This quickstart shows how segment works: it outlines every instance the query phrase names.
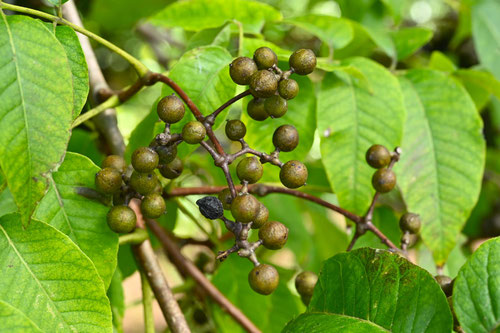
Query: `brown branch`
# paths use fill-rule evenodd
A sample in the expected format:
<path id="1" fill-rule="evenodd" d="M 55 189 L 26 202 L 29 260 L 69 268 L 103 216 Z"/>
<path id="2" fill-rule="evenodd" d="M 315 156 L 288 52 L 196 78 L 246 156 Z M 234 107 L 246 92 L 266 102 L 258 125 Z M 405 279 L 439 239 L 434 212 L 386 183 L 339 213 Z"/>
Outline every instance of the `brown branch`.
<path id="1" fill-rule="evenodd" d="M 226 102 L 213 112 L 209 117 L 213 118 L 215 119 L 220 113 L 222 111 L 240 99 L 241 99 L 251 94 L 250 90 L 245 90 L 245 91 L 237 95 Z"/>
<path id="2" fill-rule="evenodd" d="M 173 240 L 156 221 L 147 219 L 146 222 L 150 230 L 153 232 L 160 242 L 164 250 L 168 255 L 172 262 L 179 270 L 183 274 L 187 276 L 191 276 L 196 282 L 198 286 L 202 288 L 213 300 L 221 306 L 221 308 L 234 318 L 241 326 L 249 332 L 260 332 L 260 330 L 236 307 L 216 288 L 194 264 L 183 256 Z"/>

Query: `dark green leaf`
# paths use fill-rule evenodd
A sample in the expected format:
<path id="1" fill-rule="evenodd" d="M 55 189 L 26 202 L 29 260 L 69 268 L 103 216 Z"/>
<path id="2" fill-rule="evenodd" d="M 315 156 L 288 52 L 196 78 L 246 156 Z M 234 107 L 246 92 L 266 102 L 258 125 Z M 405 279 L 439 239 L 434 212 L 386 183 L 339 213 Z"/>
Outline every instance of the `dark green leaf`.
<path id="1" fill-rule="evenodd" d="M 318 333 L 322 332 L 341 333 L 351 332 L 362 333 L 373 333 L 390 332 L 383 328 L 367 321 L 339 314 L 323 313 L 304 313 L 292 321 L 283 329 L 282 333 L 297 333 L 301 332 Z"/>
<path id="2" fill-rule="evenodd" d="M 113 319 L 113 326 L 117 329 L 118 333 L 122 331 L 122 322 L 125 311 L 123 283 L 123 278 L 120 269 L 117 267 L 114 273 L 109 286 L 107 293 L 111 306 L 112 315 Z"/>

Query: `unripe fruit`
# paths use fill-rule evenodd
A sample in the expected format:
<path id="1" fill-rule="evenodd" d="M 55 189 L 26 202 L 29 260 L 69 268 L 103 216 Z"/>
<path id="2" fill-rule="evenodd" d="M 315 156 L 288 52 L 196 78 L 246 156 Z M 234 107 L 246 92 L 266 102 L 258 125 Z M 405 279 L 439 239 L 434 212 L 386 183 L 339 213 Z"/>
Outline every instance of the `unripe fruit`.
<path id="1" fill-rule="evenodd" d="M 304 271 L 297 275 L 297 276 L 295 280 L 295 285 L 298 293 L 302 296 L 311 297 L 313 294 L 314 288 L 317 282 L 318 278 L 318 277 L 315 273 L 308 271 Z"/>
<path id="2" fill-rule="evenodd" d="M 165 202 L 163 198 L 160 194 L 156 193 L 152 193 L 145 196 L 141 203 L 141 211 L 145 217 L 152 219 L 158 218 L 162 216 L 166 211 L 166 206 Z"/>
<path id="3" fill-rule="evenodd" d="M 223 207 L 222 203 L 218 198 L 211 196 L 207 196 L 196 201 L 196 203 L 199 207 L 200 212 L 205 218 L 213 220 L 223 217 Z"/>
<path id="4" fill-rule="evenodd" d="M 366 151 L 366 160 L 369 165 L 374 168 L 379 169 L 385 167 L 390 163 L 391 159 L 391 155 L 387 148 L 381 145 L 373 145 Z"/>
<path id="5" fill-rule="evenodd" d="M 223 206 L 223 209 L 228 210 L 232 209 L 231 208 L 232 198 L 229 188 L 227 188 L 223 190 L 218 194 L 218 198 L 221 202 Z"/>
<path id="6" fill-rule="evenodd" d="M 386 193 L 390 191 L 395 187 L 396 183 L 396 176 L 393 171 L 386 168 L 378 169 L 374 174 L 372 178 L 372 185 L 377 192 Z"/>
<path id="7" fill-rule="evenodd" d="M 183 163 L 177 156 L 173 161 L 165 165 L 163 165 L 159 168 L 160 174 L 164 177 L 168 179 L 174 179 L 178 177 L 182 174 L 183 168 Z"/>
<path id="8" fill-rule="evenodd" d="M 241 121 L 236 119 L 232 120 L 226 121 L 225 132 L 227 136 L 230 140 L 237 141 L 244 137 L 246 133 L 246 128 L 245 124 Z"/>
<path id="9" fill-rule="evenodd" d="M 199 144 L 204 139 L 206 135 L 206 131 L 205 127 L 201 122 L 197 121 L 191 121 L 187 123 L 183 126 L 182 133 L 182 137 L 185 142 L 191 144 Z"/>
<path id="10" fill-rule="evenodd" d="M 440 286 L 446 296 L 448 297 L 452 295 L 454 281 L 449 277 L 444 275 L 438 275 L 434 276 L 435 279 Z"/>
<path id="11" fill-rule="evenodd" d="M 276 54 L 270 48 L 266 47 L 260 47 L 254 52 L 253 59 L 257 65 L 258 69 L 267 69 L 278 63 L 278 59 Z"/>
<path id="12" fill-rule="evenodd" d="M 107 223 L 111 230 L 117 233 L 127 233 L 131 232 L 135 229 L 136 223 L 136 216 L 134 212 L 130 207 L 126 206 L 113 206 L 107 214 Z"/>
<path id="13" fill-rule="evenodd" d="M 277 89 L 278 85 L 278 81 L 275 75 L 271 72 L 267 70 L 259 70 L 251 76 L 250 83 L 250 90 L 252 94 L 256 97 L 265 98 L 270 97 L 274 95 Z"/>
<path id="14" fill-rule="evenodd" d="M 290 56 L 289 61 L 290 68 L 294 70 L 294 72 L 300 75 L 306 75 L 312 73 L 316 65 L 316 57 L 313 51 L 309 49 L 299 49 Z"/>
<path id="15" fill-rule="evenodd" d="M 116 192 L 121 188 L 122 182 L 122 177 L 121 172 L 114 168 L 107 167 L 101 170 L 96 174 L 95 179 L 95 183 L 97 190 L 103 193 L 108 194 L 112 194 Z"/>
<path id="16" fill-rule="evenodd" d="M 158 180 L 156 174 L 152 173 L 141 173 L 134 171 L 130 178 L 130 184 L 134 190 L 143 195 L 147 195 L 148 194 L 153 193 L 157 186 Z"/>
<path id="17" fill-rule="evenodd" d="M 159 161 L 159 157 L 157 153 L 151 148 L 147 147 L 140 147 L 133 152 L 131 160 L 133 166 L 135 170 L 139 172 L 144 173 L 152 172 L 158 165 Z"/>
<path id="18" fill-rule="evenodd" d="M 170 95 L 165 97 L 160 100 L 157 106 L 157 113 L 159 117 L 163 122 L 172 124 L 176 123 L 182 119 L 185 113 L 185 108 L 184 104 L 181 99 L 174 95 Z"/>
<path id="19" fill-rule="evenodd" d="M 278 95 L 273 95 L 273 96 L 266 99 L 264 105 L 266 113 L 273 118 L 279 118 L 286 114 L 287 110 L 287 101 Z"/>
<path id="20" fill-rule="evenodd" d="M 279 283 L 279 274 L 273 266 L 265 264 L 260 264 L 252 269 L 249 274 L 248 279 L 250 285 L 253 290 L 258 293 L 264 295 L 269 295 L 278 287 Z"/>
<path id="21" fill-rule="evenodd" d="M 287 187 L 292 189 L 297 188 L 303 186 L 306 182 L 308 177 L 308 173 L 307 169 L 305 165 L 299 161 L 292 160 L 285 163 L 282 167 L 280 173 L 280 179 L 283 185 Z"/>
<path id="22" fill-rule="evenodd" d="M 262 121 L 268 118 L 269 116 L 267 112 L 265 110 L 265 99 L 261 98 L 254 98 L 248 103 L 247 108 L 247 112 L 249 116 L 253 119 L 258 121 Z"/>
<path id="23" fill-rule="evenodd" d="M 162 146 L 157 146 L 155 149 L 159 157 L 159 164 L 163 165 L 169 163 L 173 161 L 177 155 L 177 146 L 175 145 L 160 145 Z"/>
<path id="24" fill-rule="evenodd" d="M 257 66 L 253 60 L 247 57 L 239 57 L 234 60 L 230 65 L 230 75 L 232 80 L 236 83 L 240 85 L 249 85 L 251 76 L 258 71 Z"/>
<path id="25" fill-rule="evenodd" d="M 419 216 L 420 215 L 408 212 L 401 216 L 399 223 L 400 228 L 403 232 L 407 231 L 411 234 L 418 234 L 419 231 L 421 227 L 421 221 Z"/>
<path id="26" fill-rule="evenodd" d="M 246 181 L 250 184 L 256 183 L 263 175 L 263 169 L 262 165 L 258 159 L 254 156 L 253 156 L 243 158 L 238 164 L 237 167 L 237 175 L 240 181 Z"/>
<path id="27" fill-rule="evenodd" d="M 251 228 L 253 229 L 257 229 L 261 227 L 268 221 L 269 215 L 269 211 L 265 205 L 261 203 L 260 204 L 260 208 L 256 218 L 255 219 L 252 224 Z"/>
<path id="28" fill-rule="evenodd" d="M 279 82 L 278 89 L 279 95 L 283 98 L 289 100 L 295 98 L 298 94 L 299 90 L 299 86 L 297 82 L 295 80 L 291 79 L 284 79 Z"/>
<path id="29" fill-rule="evenodd" d="M 121 173 L 125 173 L 127 166 L 127 164 L 123 157 L 116 155 L 110 155 L 106 157 L 102 163 L 102 168 L 113 168 L 117 170 Z"/>
<path id="30" fill-rule="evenodd" d="M 299 142 L 299 136 L 298 132 L 294 126 L 290 125 L 282 125 L 276 129 L 273 135 L 273 143 L 275 147 L 284 152 L 289 152 L 294 150 L 297 146 Z"/>
<path id="31" fill-rule="evenodd" d="M 258 214 L 260 207 L 260 203 L 253 195 L 249 194 L 244 194 L 234 198 L 231 204 L 231 212 L 236 221 L 243 223 L 248 223 L 255 220 Z"/>
<path id="32" fill-rule="evenodd" d="M 285 244 L 287 240 L 288 236 L 288 228 L 280 222 L 274 221 L 269 221 L 262 226 L 259 230 L 259 237 L 263 242 L 264 247 L 273 250 L 281 249 Z"/>

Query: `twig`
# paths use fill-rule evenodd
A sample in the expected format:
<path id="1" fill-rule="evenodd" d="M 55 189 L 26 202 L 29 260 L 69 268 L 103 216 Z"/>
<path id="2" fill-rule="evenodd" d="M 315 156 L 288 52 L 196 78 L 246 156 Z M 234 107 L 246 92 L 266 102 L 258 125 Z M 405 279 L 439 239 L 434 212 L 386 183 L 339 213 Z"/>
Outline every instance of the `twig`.
<path id="1" fill-rule="evenodd" d="M 209 117 L 213 117 L 213 118 L 217 117 L 220 113 L 222 111 L 240 99 L 241 99 L 251 94 L 250 90 L 245 90 L 245 91 L 237 95 L 226 102 L 213 112 Z"/>
<path id="2" fill-rule="evenodd" d="M 151 289 L 144 273 L 140 272 L 141 281 L 142 297 L 143 311 L 144 317 L 145 333 L 155 333 L 154 320 L 152 303 L 153 299 Z"/>

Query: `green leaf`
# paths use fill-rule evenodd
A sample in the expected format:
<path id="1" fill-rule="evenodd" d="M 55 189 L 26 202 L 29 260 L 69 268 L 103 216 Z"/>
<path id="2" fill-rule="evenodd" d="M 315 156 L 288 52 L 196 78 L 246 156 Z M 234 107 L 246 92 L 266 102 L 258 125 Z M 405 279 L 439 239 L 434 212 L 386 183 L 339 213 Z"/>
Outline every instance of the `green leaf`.
<path id="1" fill-rule="evenodd" d="M 359 333 L 372 333 L 389 332 L 389 331 L 381 327 L 367 321 L 339 314 L 323 313 L 303 313 L 295 319 L 287 324 L 287 326 L 283 329 L 282 333 L 308 332 L 313 333 L 327 332 L 336 333 L 354 332 Z"/>
<path id="2" fill-rule="evenodd" d="M 43 197 L 47 184 L 46 175 L 61 162 L 70 134 L 70 127 L 72 119 L 73 97 L 71 72 L 64 49 L 54 36 L 45 27 L 43 23 L 25 16 L 6 16 L 0 12 L 0 96 L 0 165 L 22 217 L 22 222 L 26 225 L 38 201 Z"/>
<path id="3" fill-rule="evenodd" d="M 500 99 L 500 81 L 495 78 L 495 76 L 488 72 L 478 70 L 470 69 L 460 69 L 453 74 L 460 79 L 464 84 L 466 83 L 474 85 Z"/>
<path id="4" fill-rule="evenodd" d="M 14 307 L 25 315 L 43 331 L 51 332 L 55 330 L 66 331 L 97 332 L 111 332 L 111 314 L 109 302 L 106 296 L 104 286 L 94 266 L 91 262 L 68 237 L 47 224 L 32 219 L 26 228 L 22 228 L 20 215 L 12 214 L 0 217 L 0 270 L 2 274 L 0 281 L 0 300 Z"/>
<path id="5" fill-rule="evenodd" d="M 50 3 L 55 6 L 60 6 L 68 1 L 69 0 L 46 0 Z"/>
<path id="6" fill-rule="evenodd" d="M 268 47 L 272 49 L 277 55 L 279 60 L 288 62 L 289 57 L 292 53 L 292 51 L 284 49 L 280 47 L 273 43 L 263 39 L 244 37 L 242 45 L 242 56 L 244 56 L 252 58 L 254 53 L 257 48 L 262 47 Z"/>
<path id="7" fill-rule="evenodd" d="M 113 326 L 117 329 L 118 333 L 123 331 L 122 326 L 122 321 L 125 313 L 124 292 L 122 282 L 123 284 L 123 277 L 121 272 L 119 268 L 117 267 L 112 278 L 110 285 L 107 292 L 107 295 L 110 301 L 113 320 Z"/>
<path id="8" fill-rule="evenodd" d="M 496 332 L 500 325 L 500 308 L 497 303 L 500 299 L 500 238 L 497 237 L 482 244 L 468 260 L 460 270 L 454 284 L 453 295 L 453 307 L 462 328 L 467 332 Z"/>
<path id="9" fill-rule="evenodd" d="M 231 34 L 231 24 L 225 24 L 221 26 L 216 28 L 211 28 L 202 30 L 194 34 L 189 40 L 186 47 L 186 50 L 190 50 L 199 47 L 209 45 L 215 45 L 223 47 L 228 47 L 229 41 Z"/>
<path id="10" fill-rule="evenodd" d="M 500 52 L 500 23 L 498 19 L 500 16 L 500 3 L 493 1 L 482 1 L 473 7 L 472 12 L 472 34 L 476 52 L 477 51 L 481 64 L 484 66 L 494 74 L 496 78 L 500 80 L 500 59 L 498 55 Z"/>
<path id="11" fill-rule="evenodd" d="M 373 224 L 385 235 L 395 244 L 399 243 L 401 238 L 401 234 L 399 226 L 399 219 L 396 217 L 393 209 L 386 206 L 381 206 L 374 209 L 373 218 Z M 371 233 L 367 233 L 362 236 L 357 241 L 354 247 L 354 249 L 364 247 L 379 248 L 383 249 L 387 248 L 375 234 Z"/>
<path id="12" fill-rule="evenodd" d="M 398 145 L 401 140 L 405 116 L 400 89 L 397 81 L 389 71 L 369 59 L 355 58 L 342 63 L 357 68 L 366 78 L 373 90 L 372 94 L 353 83 L 349 77 L 338 72 L 334 74 L 327 74 L 324 79 L 318 96 L 317 109 L 317 125 L 321 140 L 322 161 L 330 183 L 337 196 L 341 206 L 358 214 L 364 214 L 371 201 L 374 191 L 371 185 L 371 178 L 374 170 L 368 166 L 365 160 L 366 150 L 373 144 L 382 144 L 391 149 Z"/>
<path id="13" fill-rule="evenodd" d="M 325 261 L 309 307 L 307 312 L 324 312 L 344 315 L 367 320 L 395 333 L 402 332 L 408 333 L 427 332 L 450 332 L 452 328 L 452 318 L 446 297 L 435 280 L 429 273 L 398 255 L 387 251 L 367 248 L 363 248 L 346 253 L 339 254 Z"/>
<path id="14" fill-rule="evenodd" d="M 485 144 L 482 134 L 482 122 L 470 98 L 462 87 L 446 74 L 430 70 L 410 70 L 400 81 L 408 116 L 406 121 L 401 160 L 395 167 L 401 192 L 409 211 L 420 214 L 422 222 L 421 236 L 426 245 L 430 248 L 437 264 L 442 265 L 455 244 L 459 233 L 477 200 L 480 190 L 485 158 Z"/>
<path id="15" fill-rule="evenodd" d="M 400 29 L 391 33 L 391 36 L 394 42 L 395 47 L 398 60 L 402 60 L 413 54 L 415 52 L 428 42 L 432 37 L 432 31 L 428 29 L 419 27 L 412 27 L 408 28 Z"/>
<path id="16" fill-rule="evenodd" d="M 191 31 L 197 31 L 210 28 L 215 28 L 220 26 L 228 21 L 235 20 L 241 22 L 245 33 L 259 34 L 266 22 L 271 21 L 278 21 L 282 19 L 281 13 L 269 5 L 254 1 L 234 0 L 192 0 L 190 1 L 176 2 L 166 7 L 155 15 L 150 18 L 151 23 L 161 26 L 168 27 L 179 27 Z"/>
<path id="17" fill-rule="evenodd" d="M 353 38 L 353 29 L 351 26 L 350 21 L 346 19 L 323 15 L 308 14 L 308 15 L 298 17 L 290 18 L 284 21 L 285 23 L 289 23 L 299 27 L 311 33 L 319 38 L 331 48 L 339 49 L 345 47 Z"/>
<path id="18" fill-rule="evenodd" d="M 430 58 L 429 63 L 429 68 L 432 69 L 439 70 L 445 72 L 451 73 L 455 72 L 457 68 L 456 67 L 454 63 L 445 55 L 439 51 L 433 51 Z"/>
<path id="19" fill-rule="evenodd" d="M 0 194 L 0 216 L 6 215 L 8 214 L 17 212 L 17 207 L 12 196 L 9 189 L 7 188 L 1 193 Z"/>
<path id="20" fill-rule="evenodd" d="M 5 332 L 14 333 L 37 332 L 42 332 L 27 316 L 20 311 L 13 307 L 7 303 L 0 301 L 0 321 L 2 322 L 2 326 L 1 330 Z"/>
<path id="21" fill-rule="evenodd" d="M 78 194 L 79 187 L 95 188 L 94 183 L 95 175 L 100 169 L 86 157 L 75 153 L 68 152 L 58 171 L 49 175 L 50 189 L 41 201 L 34 214 L 35 218 L 52 226 L 69 237 L 93 262 L 107 289 L 116 266 L 118 247 L 118 236 L 108 228 L 106 221 L 106 215 L 109 208 L 100 203 L 88 199 Z"/>

